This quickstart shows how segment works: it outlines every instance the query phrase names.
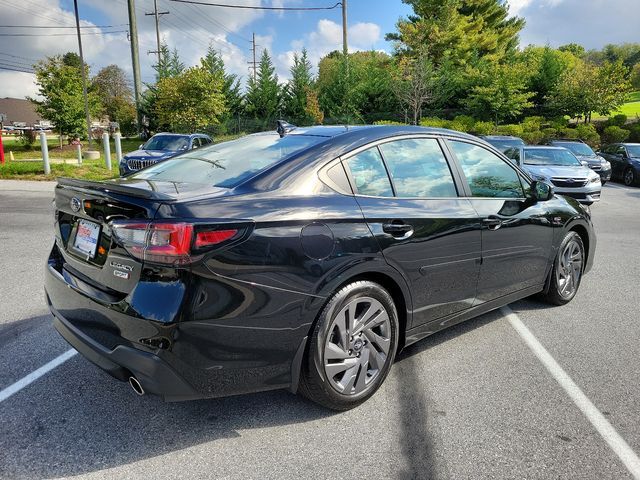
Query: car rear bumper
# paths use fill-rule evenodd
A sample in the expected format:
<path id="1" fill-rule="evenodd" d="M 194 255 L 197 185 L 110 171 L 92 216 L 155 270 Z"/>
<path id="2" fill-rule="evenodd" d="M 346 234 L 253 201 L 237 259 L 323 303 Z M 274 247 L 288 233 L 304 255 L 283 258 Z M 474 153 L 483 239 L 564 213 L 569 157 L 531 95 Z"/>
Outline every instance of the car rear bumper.
<path id="1" fill-rule="evenodd" d="M 221 312 L 210 317 L 194 319 L 194 313 L 180 310 L 180 317 L 193 320 L 155 320 L 164 308 L 159 298 L 144 306 L 150 309 L 147 316 L 142 315 L 145 309 L 138 308 L 142 302 L 133 291 L 123 299 L 97 298 L 76 286 L 72 276 L 52 253 L 45 270 L 45 289 L 48 305 L 55 318 L 54 327 L 71 345 L 88 359 L 117 379 L 125 381 L 131 376 L 135 377 L 146 392 L 158 395 L 169 401 L 209 398 L 284 388 L 297 389 L 298 370 L 310 323 L 303 318 L 303 306 L 309 297 L 303 294 L 292 294 L 255 285 L 248 292 L 246 283 L 237 289 L 230 278 L 220 283 L 214 304 L 206 305 L 207 310 Z M 224 299 L 236 302 L 230 308 L 239 313 L 238 303 L 254 314 L 237 318 L 220 318 L 226 312 Z M 175 298 L 187 290 L 176 281 L 164 287 L 163 295 Z M 191 278 L 193 288 L 197 291 L 199 278 Z M 185 294 L 184 303 L 190 305 L 193 299 Z M 306 313 L 315 319 L 315 309 Z M 260 316 L 260 308 L 270 311 Z M 209 287 L 214 281 L 208 277 Z"/>
<path id="2" fill-rule="evenodd" d="M 54 318 L 54 327 L 67 342 L 87 359 L 117 379 L 125 381 L 134 376 L 146 392 L 162 396 L 167 400 L 184 400 L 201 398 L 202 394 L 198 392 L 181 377 L 165 362 L 156 355 L 125 346 L 119 345 L 110 350 L 97 342 L 67 321 L 53 306 L 49 305 Z"/>

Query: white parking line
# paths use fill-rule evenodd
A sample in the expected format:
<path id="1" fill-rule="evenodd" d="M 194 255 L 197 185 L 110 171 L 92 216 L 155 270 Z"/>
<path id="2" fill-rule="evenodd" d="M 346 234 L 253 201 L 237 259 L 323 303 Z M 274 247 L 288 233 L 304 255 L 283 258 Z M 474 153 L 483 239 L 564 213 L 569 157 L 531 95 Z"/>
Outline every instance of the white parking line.
<path id="1" fill-rule="evenodd" d="M 640 480 L 640 459 L 604 416 L 575 383 L 513 311 L 508 307 L 503 307 L 502 311 L 512 326 L 531 350 L 565 391 L 602 437 L 625 465 L 630 473 L 638 480 Z"/>
<path id="2" fill-rule="evenodd" d="M 78 353 L 75 349 L 70 349 L 20 380 L 14 383 L 0 392 L 0 402 L 2 402 L 32 383 L 50 371 L 54 369 L 68 360 Z"/>

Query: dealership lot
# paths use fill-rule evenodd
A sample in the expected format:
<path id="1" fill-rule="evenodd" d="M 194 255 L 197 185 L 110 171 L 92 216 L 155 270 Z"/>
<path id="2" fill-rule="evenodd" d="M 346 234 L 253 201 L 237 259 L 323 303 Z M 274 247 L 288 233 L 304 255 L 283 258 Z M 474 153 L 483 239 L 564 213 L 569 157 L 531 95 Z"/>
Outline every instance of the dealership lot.
<path id="1" fill-rule="evenodd" d="M 381 390 L 360 408 L 344 413 L 331 413 L 285 391 L 222 399 L 170 404 L 151 396 L 137 397 L 127 384 L 117 382 L 76 354 L 0 402 L 0 478 L 84 477 L 164 478 L 352 478 L 362 476 L 385 478 L 634 478 L 619 456 L 620 443 L 607 444 L 596 428 L 515 330 L 512 321 L 521 321 L 637 456 L 640 451 L 640 395 L 638 298 L 640 219 L 640 189 L 608 184 L 603 188 L 602 201 L 592 208 L 598 239 L 595 264 L 574 301 L 567 306 L 552 308 L 529 299 L 512 304 L 513 319 L 504 310 L 490 313 L 428 338 L 403 352 Z M 42 289 L 43 267 L 52 239 L 52 183 L 0 181 L 0 235 L 2 275 L 0 286 L 0 393 L 70 349 L 52 328 Z"/>

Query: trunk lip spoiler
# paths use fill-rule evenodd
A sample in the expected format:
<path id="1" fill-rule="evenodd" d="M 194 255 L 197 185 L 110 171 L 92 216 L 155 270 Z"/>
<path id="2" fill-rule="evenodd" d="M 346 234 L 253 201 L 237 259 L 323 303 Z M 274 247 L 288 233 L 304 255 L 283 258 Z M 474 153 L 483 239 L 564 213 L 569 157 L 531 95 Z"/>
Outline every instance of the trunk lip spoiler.
<path id="1" fill-rule="evenodd" d="M 175 197 L 159 192 L 144 190 L 138 188 L 125 186 L 126 185 L 112 184 L 99 181 L 74 179 L 66 177 L 58 177 L 58 187 L 67 188 L 72 188 L 84 191 L 99 192 L 106 194 L 114 193 L 117 194 L 123 194 L 134 197 L 167 201 L 176 201 Z"/>

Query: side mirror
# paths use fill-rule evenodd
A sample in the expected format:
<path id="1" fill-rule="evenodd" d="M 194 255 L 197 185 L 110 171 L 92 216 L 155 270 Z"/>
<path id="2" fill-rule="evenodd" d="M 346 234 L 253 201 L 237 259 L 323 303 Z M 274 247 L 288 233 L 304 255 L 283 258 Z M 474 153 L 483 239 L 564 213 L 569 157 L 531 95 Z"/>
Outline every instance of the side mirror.
<path id="1" fill-rule="evenodd" d="M 544 182 L 534 180 L 531 185 L 532 194 L 534 199 L 537 201 L 546 201 L 551 199 L 554 194 L 553 187 Z"/>
<path id="2" fill-rule="evenodd" d="M 140 144 L 138 148 L 140 150 L 143 148 L 144 144 Z"/>
<path id="3" fill-rule="evenodd" d="M 581 166 L 588 167 L 589 167 L 589 163 L 586 161 L 582 160 L 579 162 L 583 165 Z"/>

